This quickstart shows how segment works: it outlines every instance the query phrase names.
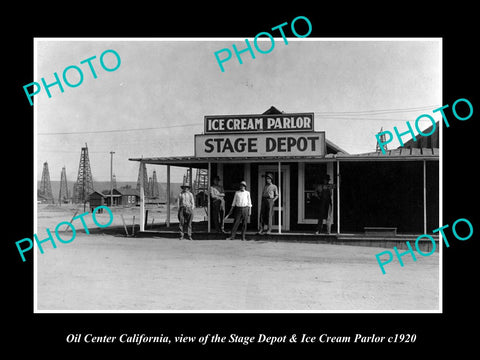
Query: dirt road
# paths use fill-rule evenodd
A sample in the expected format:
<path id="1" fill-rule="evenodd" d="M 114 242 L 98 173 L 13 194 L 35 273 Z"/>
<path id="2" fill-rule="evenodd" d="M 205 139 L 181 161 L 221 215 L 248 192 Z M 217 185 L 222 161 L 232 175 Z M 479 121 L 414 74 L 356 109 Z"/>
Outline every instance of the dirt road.
<path id="1" fill-rule="evenodd" d="M 410 256 L 404 256 L 405 267 L 401 267 L 396 259 L 386 267 L 386 275 L 382 275 L 374 254 L 386 250 L 381 248 L 319 244 L 248 241 L 201 240 L 191 241 L 162 238 L 129 238 L 110 235 L 77 233 L 76 239 L 68 244 L 59 243 L 56 250 L 46 243 L 44 254 L 36 253 L 38 290 L 37 297 L 38 310 L 296 310 L 438 310 L 439 257 L 438 252 L 428 257 L 419 256 L 415 263 Z M 42 211 L 38 213 L 39 228 L 46 227 L 53 228 L 60 221 L 69 221 L 71 216 L 60 211 Z"/>

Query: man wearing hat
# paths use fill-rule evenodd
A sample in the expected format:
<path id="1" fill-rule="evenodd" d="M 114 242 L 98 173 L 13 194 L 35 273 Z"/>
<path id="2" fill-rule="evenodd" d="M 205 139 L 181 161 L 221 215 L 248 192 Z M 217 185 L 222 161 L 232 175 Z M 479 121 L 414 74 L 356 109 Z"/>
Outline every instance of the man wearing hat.
<path id="1" fill-rule="evenodd" d="M 220 176 L 215 176 L 213 179 L 213 184 L 210 190 L 210 194 L 212 201 L 212 208 L 211 213 L 212 215 L 213 225 L 216 231 L 222 233 L 226 233 L 224 229 L 225 205 L 225 201 L 224 199 L 225 195 L 223 187 L 219 184 L 220 180 Z"/>
<path id="2" fill-rule="evenodd" d="M 188 240 L 192 240 L 192 229 L 193 211 L 195 207 L 194 195 L 190 191 L 190 186 L 185 183 L 181 186 L 182 190 L 178 196 L 177 200 L 178 206 L 178 214 L 180 234 L 180 240 L 184 240 L 185 227 L 188 236 Z"/>
<path id="3" fill-rule="evenodd" d="M 316 234 L 320 234 L 322 232 L 323 224 L 323 220 L 327 220 L 328 216 L 329 210 L 332 204 L 331 199 L 332 193 L 331 189 L 336 186 L 332 184 L 329 184 L 330 178 L 329 174 L 325 174 L 323 179 L 322 184 L 318 185 L 315 191 L 314 197 L 315 195 L 318 199 L 317 214 L 318 221 Z M 327 222 L 327 233 L 330 233 L 330 228 Z"/>
<path id="4" fill-rule="evenodd" d="M 261 208 L 260 213 L 259 230 L 258 234 L 264 234 L 264 226 L 267 225 L 267 234 L 270 234 L 272 229 L 273 211 L 274 203 L 278 198 L 278 187 L 272 183 L 273 179 L 273 175 L 271 173 L 267 173 L 264 175 L 266 183 L 263 189 L 262 194 Z"/>
<path id="5" fill-rule="evenodd" d="M 240 190 L 235 193 L 231 208 L 227 216 L 234 214 L 234 223 L 231 232 L 231 236 L 226 240 L 234 240 L 235 238 L 238 227 L 242 221 L 242 241 L 246 241 L 245 235 L 247 227 L 248 219 L 251 214 L 252 203 L 249 191 L 246 190 L 247 185 L 245 181 L 240 181 Z"/>

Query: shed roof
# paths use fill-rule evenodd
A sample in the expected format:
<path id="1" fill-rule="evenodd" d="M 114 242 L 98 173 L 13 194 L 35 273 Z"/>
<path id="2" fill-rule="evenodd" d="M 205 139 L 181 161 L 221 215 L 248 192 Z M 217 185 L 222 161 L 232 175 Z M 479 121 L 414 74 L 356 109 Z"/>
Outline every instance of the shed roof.
<path id="1" fill-rule="evenodd" d="M 139 190 L 138 189 L 130 188 L 122 188 L 118 190 L 122 195 L 133 195 L 140 196 Z"/>
<path id="2" fill-rule="evenodd" d="M 122 195 L 120 191 L 115 188 L 113 188 L 113 197 L 117 197 Z M 102 190 L 102 194 L 110 197 L 111 195 L 111 190 L 107 189 L 106 190 Z"/>
<path id="3" fill-rule="evenodd" d="M 384 155 L 381 151 L 357 154 L 337 154 L 335 159 L 341 160 L 345 160 L 356 161 L 360 160 L 367 161 L 371 160 L 375 161 L 390 160 L 390 161 L 397 160 L 438 160 L 440 152 L 438 148 L 397 148 L 399 149 L 387 150 Z"/>
<path id="4" fill-rule="evenodd" d="M 96 194 L 100 195 L 101 197 L 105 197 L 105 195 L 100 192 L 96 190 L 92 191 L 94 192 L 89 193 L 88 197 L 89 197 Z"/>

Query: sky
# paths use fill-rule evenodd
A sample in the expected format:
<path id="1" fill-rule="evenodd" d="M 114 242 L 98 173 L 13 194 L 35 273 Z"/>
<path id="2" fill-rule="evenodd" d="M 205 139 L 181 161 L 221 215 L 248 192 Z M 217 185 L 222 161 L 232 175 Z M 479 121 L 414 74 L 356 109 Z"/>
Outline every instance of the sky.
<path id="1" fill-rule="evenodd" d="M 428 114 L 440 121 L 440 116 L 431 112 L 442 105 L 442 87 L 441 38 L 412 39 L 356 39 L 288 38 L 288 45 L 280 36 L 269 54 L 260 54 L 254 47 L 255 59 L 247 52 L 242 54 L 243 65 L 234 56 L 223 64 L 225 72 L 221 71 L 214 55 L 216 51 L 236 45 L 238 49 L 245 49 L 245 38 L 193 39 L 67 39 L 36 38 L 34 81 L 40 82 L 43 77 L 47 84 L 54 82 L 54 71 L 62 79 L 63 70 L 72 64 L 81 68 L 84 78 L 79 87 L 68 87 L 63 83 L 64 93 L 56 86 L 50 87 L 51 99 L 43 89 L 34 98 L 36 133 L 36 179 L 41 179 L 43 163 L 48 162 L 51 180 L 60 180 L 61 169 L 65 165 L 68 181 L 76 181 L 81 149 L 87 142 L 93 179 L 107 182 L 110 178 L 110 152 L 114 150 L 113 169 L 117 181 L 137 181 L 138 163 L 127 159 L 140 157 L 194 156 L 194 135 L 203 133 L 204 115 L 231 114 L 261 114 L 272 106 L 286 113 L 314 112 L 315 131 L 325 131 L 327 139 L 351 154 L 375 151 L 375 135 L 382 128 L 393 132 L 394 126 L 407 131 L 406 120 L 413 124 L 419 115 Z M 117 70 L 109 72 L 101 68 L 99 56 L 108 49 L 116 50 L 122 61 Z M 166 167 L 147 165 L 149 176 L 154 169 L 160 182 L 166 180 Z M 172 182 L 181 181 L 185 168 L 172 168 Z M 104 55 L 105 66 L 113 68 L 117 60 L 110 52 Z M 79 62 L 96 55 L 91 62 L 98 76 L 94 79 L 88 65 Z M 80 80 L 75 70 L 68 70 L 67 77 L 72 84 Z M 432 124 L 424 118 L 418 125 L 424 130 Z M 265 50 L 271 46 L 267 37 L 259 46 Z M 396 139 L 388 145 L 391 150 L 401 145 Z M 411 137 L 404 136 L 404 143 Z"/>

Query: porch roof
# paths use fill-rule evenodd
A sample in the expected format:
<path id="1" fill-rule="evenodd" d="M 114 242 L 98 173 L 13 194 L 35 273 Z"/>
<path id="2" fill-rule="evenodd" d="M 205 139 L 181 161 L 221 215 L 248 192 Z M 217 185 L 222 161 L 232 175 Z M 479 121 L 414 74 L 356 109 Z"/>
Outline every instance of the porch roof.
<path id="1" fill-rule="evenodd" d="M 166 157 L 129 158 L 130 161 L 141 161 L 147 164 L 168 165 L 181 167 L 208 168 L 208 163 L 251 163 L 260 162 L 265 163 L 290 162 L 321 162 L 344 161 L 417 161 L 428 160 L 439 161 L 439 148 L 398 148 L 400 149 L 388 150 L 385 155 L 380 152 L 372 152 L 360 154 L 348 154 L 341 152 L 334 154 L 327 154 L 324 156 L 292 156 L 288 157 L 284 156 L 266 157 L 200 157 L 190 156 Z"/>

